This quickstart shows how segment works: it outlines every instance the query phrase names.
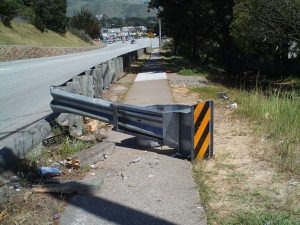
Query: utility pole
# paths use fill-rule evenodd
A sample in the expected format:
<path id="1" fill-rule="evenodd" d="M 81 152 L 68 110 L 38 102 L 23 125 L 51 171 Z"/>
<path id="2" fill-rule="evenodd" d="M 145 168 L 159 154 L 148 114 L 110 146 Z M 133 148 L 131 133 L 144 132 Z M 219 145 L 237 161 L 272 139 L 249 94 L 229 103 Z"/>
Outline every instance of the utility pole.
<path id="1" fill-rule="evenodd" d="M 159 17 L 159 49 L 162 50 L 162 42 L 161 29 L 161 20 Z"/>

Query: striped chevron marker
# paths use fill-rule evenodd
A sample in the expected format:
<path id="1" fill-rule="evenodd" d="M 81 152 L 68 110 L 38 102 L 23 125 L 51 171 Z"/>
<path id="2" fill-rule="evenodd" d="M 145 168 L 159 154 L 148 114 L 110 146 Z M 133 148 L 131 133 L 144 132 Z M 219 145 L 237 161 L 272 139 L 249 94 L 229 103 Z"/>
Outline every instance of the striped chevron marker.
<path id="1" fill-rule="evenodd" d="M 194 156 L 196 160 L 200 159 L 204 159 L 211 158 L 213 155 L 213 101 L 203 101 L 205 102 L 201 102 L 194 106 L 194 131 L 195 129 L 194 138 Z"/>

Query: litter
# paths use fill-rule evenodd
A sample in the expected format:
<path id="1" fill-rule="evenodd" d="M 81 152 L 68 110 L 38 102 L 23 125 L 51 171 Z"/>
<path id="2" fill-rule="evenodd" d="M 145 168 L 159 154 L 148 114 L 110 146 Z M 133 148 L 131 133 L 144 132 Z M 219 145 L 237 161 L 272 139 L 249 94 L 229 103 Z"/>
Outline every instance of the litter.
<path id="1" fill-rule="evenodd" d="M 7 215 L 8 217 L 8 213 L 7 209 L 3 208 L 0 208 L 0 220 L 4 219 Z"/>
<path id="2" fill-rule="evenodd" d="M 141 157 L 140 157 L 136 159 L 131 161 L 130 164 L 132 163 L 136 163 L 140 161 Z"/>
<path id="3" fill-rule="evenodd" d="M 238 107 L 236 103 L 232 103 L 234 104 L 231 104 L 225 107 L 228 108 L 233 109 L 237 109 L 237 107 Z"/>
<path id="4" fill-rule="evenodd" d="M 75 169 L 79 167 L 80 165 L 80 160 L 76 157 L 70 157 L 66 159 L 66 167 L 71 168 L 69 167 L 73 167 Z"/>
<path id="5" fill-rule="evenodd" d="M 61 174 L 61 170 L 57 169 L 58 168 L 48 167 L 38 167 L 39 173 L 43 176 L 57 176 Z"/>

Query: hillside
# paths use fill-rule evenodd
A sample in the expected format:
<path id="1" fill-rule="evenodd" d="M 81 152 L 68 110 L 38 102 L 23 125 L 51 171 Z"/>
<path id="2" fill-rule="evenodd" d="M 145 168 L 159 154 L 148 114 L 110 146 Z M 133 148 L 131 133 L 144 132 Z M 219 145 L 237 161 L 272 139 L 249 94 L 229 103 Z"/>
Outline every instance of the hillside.
<path id="1" fill-rule="evenodd" d="M 82 46 L 80 47 L 87 46 L 91 46 L 91 44 L 83 41 L 76 36 L 68 32 L 63 36 L 49 30 L 46 32 L 42 33 L 33 26 L 34 25 L 23 23 L 16 22 L 12 21 L 12 28 L 5 27 L 0 21 L 0 45 L 23 45 L 46 46 L 48 47 L 55 46 L 59 47 L 63 46 L 65 47 L 70 46 Z"/>
<path id="2" fill-rule="evenodd" d="M 68 4 L 67 13 L 68 16 L 72 16 L 74 12 L 79 10 L 84 7 L 92 11 L 94 15 L 106 15 L 110 18 L 115 17 L 121 18 L 126 17 L 140 17 L 144 18 L 146 17 L 155 16 L 155 12 L 147 12 L 147 4 L 148 0 L 68 0 Z"/>

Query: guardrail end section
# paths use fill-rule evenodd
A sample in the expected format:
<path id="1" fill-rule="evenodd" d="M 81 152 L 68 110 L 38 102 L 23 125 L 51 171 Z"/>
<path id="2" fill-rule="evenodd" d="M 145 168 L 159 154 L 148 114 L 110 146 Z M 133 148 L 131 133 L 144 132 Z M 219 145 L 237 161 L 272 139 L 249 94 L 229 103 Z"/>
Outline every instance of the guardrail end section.
<path id="1" fill-rule="evenodd" d="M 192 155 L 194 159 L 198 160 L 199 159 L 205 159 L 212 158 L 213 156 L 213 120 L 214 120 L 213 116 L 213 112 L 214 102 L 212 101 L 205 101 L 201 102 L 197 103 L 199 104 L 194 105 L 194 146 L 193 151 L 194 151 Z"/>

